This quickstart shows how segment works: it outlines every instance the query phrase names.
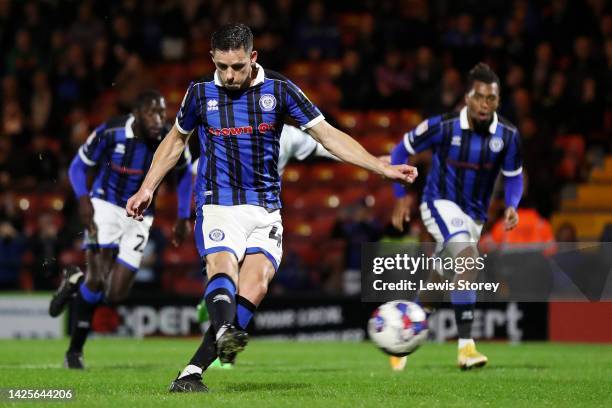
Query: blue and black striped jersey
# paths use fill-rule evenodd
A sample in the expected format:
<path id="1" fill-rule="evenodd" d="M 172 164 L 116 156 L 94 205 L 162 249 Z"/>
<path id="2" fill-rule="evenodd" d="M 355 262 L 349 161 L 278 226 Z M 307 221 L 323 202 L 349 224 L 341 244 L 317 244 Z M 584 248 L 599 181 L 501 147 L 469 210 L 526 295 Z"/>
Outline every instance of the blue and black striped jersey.
<path id="1" fill-rule="evenodd" d="M 134 135 L 132 128 L 135 116 L 129 115 L 112 119 L 98 126 L 81 147 L 78 152 L 80 159 L 89 166 L 99 166 L 89 196 L 99 198 L 121 207 L 125 207 L 127 200 L 137 192 L 150 166 L 154 153 L 162 139 L 155 141 L 149 141 Z M 176 167 L 181 168 L 190 164 L 191 158 L 187 148 Z M 154 208 L 150 207 L 145 214 L 151 214 Z M 166 135 L 168 129 L 164 129 L 161 135 Z"/>
<path id="2" fill-rule="evenodd" d="M 408 153 L 413 154 L 429 149 L 433 151 L 432 163 L 423 194 L 423 202 L 439 199 L 447 199 L 456 203 L 467 214 L 475 220 L 486 220 L 493 187 L 500 170 L 505 176 L 512 177 L 522 173 L 522 161 L 520 147 L 520 137 L 516 128 L 505 119 L 495 114 L 486 134 L 480 134 L 469 129 L 466 107 L 461 112 L 432 117 L 424 121 L 413 130 L 404 135 L 403 144 Z"/>
<path id="3" fill-rule="evenodd" d="M 230 91 L 222 87 L 216 73 L 214 79 L 190 84 L 176 119 L 176 126 L 181 133 L 188 134 L 197 128 L 201 149 L 195 189 L 196 204 L 198 209 L 205 204 L 232 205 L 250 204 L 272 209 L 280 208 L 280 178 L 278 170 L 279 141 L 286 116 L 291 117 L 305 130 L 325 119 L 321 113 L 295 84 L 277 73 L 265 70 L 257 64 L 257 76 L 252 86 L 242 91 Z"/>

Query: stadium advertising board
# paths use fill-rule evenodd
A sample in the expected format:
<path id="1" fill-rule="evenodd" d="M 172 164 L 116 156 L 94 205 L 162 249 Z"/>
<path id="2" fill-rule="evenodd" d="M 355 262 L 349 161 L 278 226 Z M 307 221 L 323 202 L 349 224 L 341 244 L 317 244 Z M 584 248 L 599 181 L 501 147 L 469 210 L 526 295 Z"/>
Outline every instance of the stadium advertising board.
<path id="1" fill-rule="evenodd" d="M 322 297 L 318 298 L 300 297 L 277 297 L 268 299 L 261 305 L 249 328 L 254 337 L 269 339 L 323 340 L 361 341 L 367 337 L 365 325 L 376 305 L 361 302 L 357 297 Z M 135 298 L 127 304 L 116 308 L 104 307 L 97 310 L 93 323 L 93 330 L 99 334 L 141 337 L 156 336 L 198 336 L 206 326 L 198 322 L 195 308 L 198 298 Z M 517 341 L 543 339 L 547 338 L 547 305 L 535 303 L 490 303 L 479 305 L 474 316 L 474 338 Z M 432 340 L 442 342 L 456 337 L 457 333 L 452 307 L 446 305 L 433 315 L 429 324 Z"/>

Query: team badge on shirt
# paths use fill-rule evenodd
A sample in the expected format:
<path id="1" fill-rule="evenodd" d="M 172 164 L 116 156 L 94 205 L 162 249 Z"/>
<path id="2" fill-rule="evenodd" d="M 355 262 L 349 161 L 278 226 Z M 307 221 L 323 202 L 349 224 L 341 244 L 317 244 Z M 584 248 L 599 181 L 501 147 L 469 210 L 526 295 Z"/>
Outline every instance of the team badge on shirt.
<path id="1" fill-rule="evenodd" d="M 260 106 L 263 111 L 273 111 L 276 106 L 276 99 L 274 95 L 270 94 L 263 94 L 259 100 L 259 104 Z"/>
<path id="2" fill-rule="evenodd" d="M 503 149 L 504 145 L 503 139 L 502 139 L 498 137 L 495 137 L 490 139 L 489 143 L 489 147 L 492 152 L 497 153 L 501 151 Z"/>

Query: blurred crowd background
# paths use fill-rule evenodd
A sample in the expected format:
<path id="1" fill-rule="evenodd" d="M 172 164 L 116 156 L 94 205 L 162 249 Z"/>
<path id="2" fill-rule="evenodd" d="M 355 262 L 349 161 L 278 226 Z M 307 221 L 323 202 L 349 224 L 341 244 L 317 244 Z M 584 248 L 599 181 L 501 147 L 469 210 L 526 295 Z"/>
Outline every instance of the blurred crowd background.
<path id="1" fill-rule="evenodd" d="M 467 71 L 480 60 L 494 67 L 502 82 L 500 114 L 516 124 L 522 135 L 527 186 L 523 204 L 523 228 L 511 237 L 494 228 L 504 204 L 498 199 L 491 208 L 487 241 L 611 240 L 612 192 L 612 6 L 607 0 L 556 0 L 548 1 L 470 0 L 256 1 L 228 0 L 0 1 L 0 290 L 55 290 L 63 264 L 84 264 L 76 202 L 67 179 L 67 166 L 92 129 L 110 117 L 128 112 L 136 93 L 147 88 L 159 88 L 168 100 L 168 118 L 172 121 L 189 81 L 214 72 L 209 56 L 210 34 L 221 24 L 239 21 L 252 26 L 261 65 L 289 76 L 322 109 L 329 120 L 355 137 L 373 153 L 386 155 L 403 134 L 428 116 L 462 108 Z M 314 161 L 292 165 L 284 174 L 284 260 L 272 289 L 276 293 L 303 291 L 351 294 L 359 289 L 360 243 L 381 240 L 427 240 L 418 216 L 418 191 L 423 182 L 429 158 L 418 157 L 421 179 L 413 191 L 415 210 L 406 235 L 397 234 L 388 225 L 394 198 L 389 185 L 362 171 L 337 163 Z M 135 290 L 154 290 L 201 295 L 202 283 L 199 261 L 191 240 L 177 250 L 168 243 L 176 202 L 171 179 L 159 194 L 157 217 Z M 191 150 L 198 155 L 197 141 Z"/>

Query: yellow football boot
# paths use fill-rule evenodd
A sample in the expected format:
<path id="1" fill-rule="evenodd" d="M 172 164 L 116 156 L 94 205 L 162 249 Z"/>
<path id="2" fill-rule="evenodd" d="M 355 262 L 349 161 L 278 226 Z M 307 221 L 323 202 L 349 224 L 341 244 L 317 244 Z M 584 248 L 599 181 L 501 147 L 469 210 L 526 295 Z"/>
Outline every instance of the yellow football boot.
<path id="1" fill-rule="evenodd" d="M 484 355 L 478 352 L 476 349 L 475 343 L 472 341 L 462 347 L 458 349 L 458 364 L 461 370 L 468 370 L 474 368 L 478 368 L 482 367 L 487 364 L 488 358 Z"/>

